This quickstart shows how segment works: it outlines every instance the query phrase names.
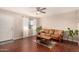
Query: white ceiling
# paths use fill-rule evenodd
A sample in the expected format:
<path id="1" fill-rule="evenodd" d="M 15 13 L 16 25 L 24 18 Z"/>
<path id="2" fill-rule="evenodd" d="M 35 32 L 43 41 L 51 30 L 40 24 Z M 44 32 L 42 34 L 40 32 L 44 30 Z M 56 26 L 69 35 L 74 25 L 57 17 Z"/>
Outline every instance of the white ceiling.
<path id="1" fill-rule="evenodd" d="M 5 9 L 6 10 L 15 12 L 27 15 L 37 17 L 43 17 L 47 16 L 54 15 L 61 13 L 64 13 L 72 11 L 79 9 L 79 8 L 75 7 L 47 7 L 46 12 L 46 14 L 44 14 L 36 15 L 36 9 L 33 7 L 1 7 L 0 9 Z"/>

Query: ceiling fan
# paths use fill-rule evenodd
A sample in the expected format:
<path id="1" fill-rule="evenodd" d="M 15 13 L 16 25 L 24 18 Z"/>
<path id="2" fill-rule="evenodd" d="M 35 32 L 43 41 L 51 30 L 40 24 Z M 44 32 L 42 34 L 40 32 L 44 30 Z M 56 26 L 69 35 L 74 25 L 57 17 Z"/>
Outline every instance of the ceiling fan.
<path id="1" fill-rule="evenodd" d="M 44 7 L 36 7 L 37 12 L 45 14 L 47 12 L 45 10 L 47 9 Z"/>

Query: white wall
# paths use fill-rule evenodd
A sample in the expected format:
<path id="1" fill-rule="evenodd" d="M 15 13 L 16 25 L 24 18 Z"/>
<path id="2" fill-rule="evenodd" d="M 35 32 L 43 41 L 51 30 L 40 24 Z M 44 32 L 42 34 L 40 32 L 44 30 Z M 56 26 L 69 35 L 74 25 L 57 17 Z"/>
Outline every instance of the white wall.
<path id="1" fill-rule="evenodd" d="M 0 13 L 0 41 L 3 41 L 12 39 L 12 31 L 13 21 L 13 17 L 12 16 Z"/>
<path id="2" fill-rule="evenodd" d="M 13 31 L 13 35 L 14 33 L 13 39 L 19 39 L 23 37 L 23 23 L 22 16 L 18 15 L 14 15 L 14 22 Z"/>
<path id="3" fill-rule="evenodd" d="M 22 16 L 19 15 L 15 13 L 7 12 L 9 11 L 0 10 L 0 41 L 2 41 L 9 40 L 22 38 L 22 33 L 23 29 L 22 26 L 23 28 L 22 21 Z"/>
<path id="4" fill-rule="evenodd" d="M 30 18 L 32 16 L 29 16 L 17 13 L 5 10 L 0 9 L 0 42 L 2 41 L 9 40 L 15 39 L 13 40 L 23 38 L 23 35 L 24 33 L 26 38 L 28 35 L 26 32 L 28 32 L 25 28 L 25 32 L 23 29 L 23 20 L 24 16 L 27 18 Z M 34 18 L 35 18 L 35 17 L 34 16 Z M 36 17 L 36 19 L 37 19 L 37 18 Z M 27 20 L 28 19 L 26 19 L 26 20 Z"/>
<path id="5" fill-rule="evenodd" d="M 78 22 L 79 24 L 79 16 L 78 18 L 79 15 L 77 11 L 71 11 L 73 12 L 61 13 L 57 15 L 51 16 L 53 15 L 45 17 L 41 19 L 41 23 L 44 29 L 45 28 L 50 28 L 57 29 L 66 30 L 68 26 L 69 27 L 73 29 L 76 29 L 77 27 Z"/>

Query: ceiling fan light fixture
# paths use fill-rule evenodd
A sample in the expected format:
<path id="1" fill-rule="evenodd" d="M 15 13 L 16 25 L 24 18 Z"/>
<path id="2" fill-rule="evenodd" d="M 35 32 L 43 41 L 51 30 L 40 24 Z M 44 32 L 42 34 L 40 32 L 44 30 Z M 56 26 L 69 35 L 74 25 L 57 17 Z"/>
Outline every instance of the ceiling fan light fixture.
<path id="1" fill-rule="evenodd" d="M 41 13 L 39 12 L 38 10 L 36 13 L 37 15 Z"/>

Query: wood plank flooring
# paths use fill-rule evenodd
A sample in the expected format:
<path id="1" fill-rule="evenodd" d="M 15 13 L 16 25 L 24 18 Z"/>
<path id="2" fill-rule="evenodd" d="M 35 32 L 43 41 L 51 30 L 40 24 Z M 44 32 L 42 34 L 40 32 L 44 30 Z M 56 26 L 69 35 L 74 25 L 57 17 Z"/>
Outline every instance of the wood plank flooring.
<path id="1" fill-rule="evenodd" d="M 78 52 L 79 50 L 79 46 L 75 45 L 72 45 L 68 43 L 62 43 L 64 42 L 58 43 L 51 49 L 48 48 L 36 43 L 36 41 L 35 43 L 36 37 L 28 37 L 28 38 L 16 40 L 13 42 L 7 44 L 1 45 L 0 46 L 0 50 L 3 50 L 5 53 L 5 51 L 10 52 Z"/>

